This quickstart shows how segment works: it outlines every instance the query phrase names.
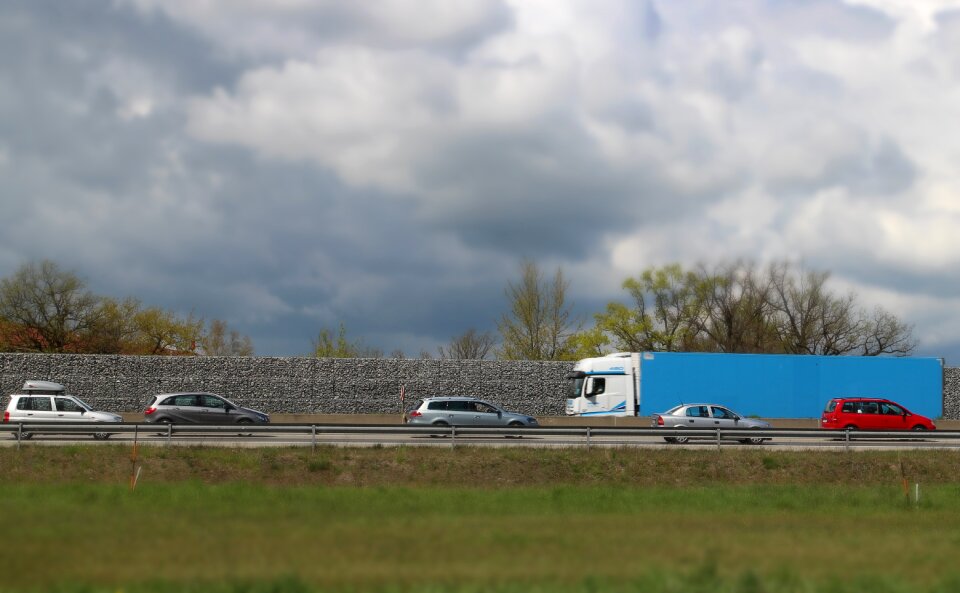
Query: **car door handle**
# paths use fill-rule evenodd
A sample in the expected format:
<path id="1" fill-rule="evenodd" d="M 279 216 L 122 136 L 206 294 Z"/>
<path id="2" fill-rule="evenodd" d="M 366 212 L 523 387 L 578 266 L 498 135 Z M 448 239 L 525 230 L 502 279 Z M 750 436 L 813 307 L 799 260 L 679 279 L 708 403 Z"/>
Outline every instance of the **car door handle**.
<path id="1" fill-rule="evenodd" d="M 692 424 L 693 422 L 694 424 L 694 420 L 692 419 L 688 420 L 688 422 Z"/>
<path id="2" fill-rule="evenodd" d="M 717 420 L 715 420 L 714 423 L 718 425 L 721 423 Z"/>

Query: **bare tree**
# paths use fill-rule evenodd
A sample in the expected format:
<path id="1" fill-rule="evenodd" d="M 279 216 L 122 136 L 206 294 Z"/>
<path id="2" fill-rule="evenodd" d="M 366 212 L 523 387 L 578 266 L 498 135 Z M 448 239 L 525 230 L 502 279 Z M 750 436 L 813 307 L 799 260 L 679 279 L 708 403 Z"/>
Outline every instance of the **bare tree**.
<path id="1" fill-rule="evenodd" d="M 477 360 L 487 358 L 492 351 L 496 341 L 495 337 L 487 332 L 479 333 L 475 328 L 470 328 L 461 335 L 454 337 L 446 348 L 442 346 L 438 348 L 440 357 L 444 359 Z"/>
<path id="2" fill-rule="evenodd" d="M 516 285 L 509 281 L 505 293 L 510 304 L 510 313 L 502 316 L 498 326 L 502 340 L 498 356 L 503 359 L 530 360 L 557 360 L 570 358 L 574 352 L 574 346 L 570 339 L 577 332 L 565 297 L 570 283 L 564 279 L 562 269 L 558 268 L 552 280 L 546 282 L 534 261 L 524 260 L 521 265 L 521 279 Z"/>
<path id="3" fill-rule="evenodd" d="M 208 327 L 201 340 L 203 353 L 209 356 L 253 356 L 254 350 L 251 338 L 246 335 L 242 335 L 239 331 L 230 329 L 226 321 L 215 319 L 210 321 Z"/>
<path id="4" fill-rule="evenodd" d="M 38 264 L 28 263 L 21 266 L 12 277 L 0 280 L 0 317 L 12 334 L 7 340 L 14 350 L 42 352 L 58 352 L 75 351 L 81 347 L 100 320 L 100 299 L 85 288 L 85 282 L 71 272 L 65 271 L 52 261 L 44 260 Z"/>
<path id="5" fill-rule="evenodd" d="M 769 296 L 770 288 L 769 280 L 756 272 L 755 267 L 750 263 L 737 262 L 718 266 L 714 271 L 702 266 L 698 274 L 700 281 L 699 289 L 701 305 L 698 309 L 700 316 L 697 322 L 706 339 L 707 348 L 721 352 L 759 353 L 774 350 L 775 332 L 768 322 L 772 309 Z"/>

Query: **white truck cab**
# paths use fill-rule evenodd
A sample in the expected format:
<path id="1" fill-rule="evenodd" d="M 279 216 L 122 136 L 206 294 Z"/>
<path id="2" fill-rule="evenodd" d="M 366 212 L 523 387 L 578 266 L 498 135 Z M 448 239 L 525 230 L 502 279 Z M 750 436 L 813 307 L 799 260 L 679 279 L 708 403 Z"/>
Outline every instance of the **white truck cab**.
<path id="1" fill-rule="evenodd" d="M 635 416 L 639 407 L 639 354 L 621 352 L 602 357 L 583 359 L 577 362 L 574 368 L 567 376 L 569 380 L 565 414 L 573 416 Z"/>

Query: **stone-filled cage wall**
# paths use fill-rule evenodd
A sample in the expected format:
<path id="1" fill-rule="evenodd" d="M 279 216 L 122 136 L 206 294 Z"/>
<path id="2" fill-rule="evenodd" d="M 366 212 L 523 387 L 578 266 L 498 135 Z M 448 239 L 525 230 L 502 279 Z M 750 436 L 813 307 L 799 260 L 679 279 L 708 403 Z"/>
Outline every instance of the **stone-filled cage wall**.
<path id="1" fill-rule="evenodd" d="M 207 391 L 221 394 L 239 404 L 272 413 L 297 414 L 388 414 L 401 412 L 400 385 L 405 386 L 405 408 L 411 408 L 418 398 L 440 395 L 472 395 L 493 401 L 510 409 L 539 416 L 564 415 L 566 375 L 573 367 L 573 362 L 410 359 L 343 359 L 292 357 L 178 357 L 0 353 L 0 386 L 3 395 L 19 392 L 24 381 L 34 379 L 54 381 L 65 385 L 68 391 L 99 409 L 129 413 L 142 410 L 152 394 L 185 391 Z M 943 376 L 943 418 L 960 420 L 960 368 L 946 367 Z"/>
<path id="2" fill-rule="evenodd" d="M 0 353 L 0 387 L 3 395 L 19 392 L 25 380 L 48 380 L 63 384 L 68 391 L 99 409 L 124 412 L 141 411 L 154 394 L 187 391 L 203 391 L 221 394 L 239 404 L 271 413 L 298 414 L 384 414 L 401 412 L 400 389 L 404 385 L 406 409 L 412 407 L 418 398 L 441 395 L 472 395 L 493 401 L 510 409 L 543 416 L 564 414 L 565 376 L 574 363 L 566 362 L 415 359 L 346 359 L 287 357 L 187 357 Z"/>

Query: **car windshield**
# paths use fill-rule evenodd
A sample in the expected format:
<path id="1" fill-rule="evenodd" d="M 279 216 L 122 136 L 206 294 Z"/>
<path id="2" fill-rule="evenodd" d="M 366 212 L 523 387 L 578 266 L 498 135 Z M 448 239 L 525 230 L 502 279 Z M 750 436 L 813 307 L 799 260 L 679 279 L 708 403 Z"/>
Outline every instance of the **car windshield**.
<path id="1" fill-rule="evenodd" d="M 77 397 L 75 396 L 70 396 L 70 398 L 82 407 L 88 411 L 93 411 L 93 407 L 88 404 Z"/>
<path id="2" fill-rule="evenodd" d="M 836 400 L 830 400 L 827 404 L 825 410 L 825 412 L 829 413 L 833 412 L 836 408 L 838 401 Z"/>

